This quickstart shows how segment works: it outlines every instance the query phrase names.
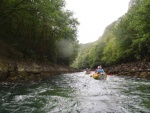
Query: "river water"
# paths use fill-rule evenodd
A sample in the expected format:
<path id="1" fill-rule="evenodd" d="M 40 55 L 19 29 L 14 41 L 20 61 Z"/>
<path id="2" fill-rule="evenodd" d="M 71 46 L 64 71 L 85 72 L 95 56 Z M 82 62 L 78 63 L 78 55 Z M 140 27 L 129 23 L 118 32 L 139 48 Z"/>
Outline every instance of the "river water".
<path id="1" fill-rule="evenodd" d="M 39 82 L 19 83 L 0 83 L 0 113 L 150 113 L 150 81 L 148 80 L 128 77 L 112 76 L 108 76 L 107 80 L 96 80 L 90 77 L 90 75 L 85 75 L 82 71 L 77 73 L 65 74 L 54 76 L 49 77 L 44 80 Z"/>

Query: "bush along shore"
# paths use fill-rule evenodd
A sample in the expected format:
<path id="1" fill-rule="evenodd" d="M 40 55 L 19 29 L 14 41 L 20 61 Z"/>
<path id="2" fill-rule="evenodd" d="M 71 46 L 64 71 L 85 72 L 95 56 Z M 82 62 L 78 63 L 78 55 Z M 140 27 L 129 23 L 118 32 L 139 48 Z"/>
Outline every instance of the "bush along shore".
<path id="1" fill-rule="evenodd" d="M 143 78 L 150 79 L 150 62 L 146 61 L 137 61 L 139 62 L 126 63 L 118 65 L 107 67 L 103 70 L 107 71 L 105 72 L 109 74 L 114 74 L 119 76 L 122 75 L 129 76 L 133 76 Z"/>
<path id="2" fill-rule="evenodd" d="M 38 81 L 44 79 L 44 78 L 52 75 L 56 75 L 66 73 L 68 73 L 77 72 L 81 70 L 79 70 L 65 66 L 55 64 L 51 63 L 44 62 L 40 63 L 42 62 L 25 61 L 16 61 L 4 60 L 0 60 L 0 82 L 11 81 Z"/>

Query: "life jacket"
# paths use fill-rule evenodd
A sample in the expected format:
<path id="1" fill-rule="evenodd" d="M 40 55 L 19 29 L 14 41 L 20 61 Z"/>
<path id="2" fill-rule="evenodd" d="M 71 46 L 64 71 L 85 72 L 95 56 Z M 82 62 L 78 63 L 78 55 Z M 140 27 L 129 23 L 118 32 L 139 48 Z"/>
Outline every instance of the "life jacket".
<path id="1" fill-rule="evenodd" d="M 105 71 L 102 69 L 98 69 L 97 72 L 99 73 L 103 73 Z"/>

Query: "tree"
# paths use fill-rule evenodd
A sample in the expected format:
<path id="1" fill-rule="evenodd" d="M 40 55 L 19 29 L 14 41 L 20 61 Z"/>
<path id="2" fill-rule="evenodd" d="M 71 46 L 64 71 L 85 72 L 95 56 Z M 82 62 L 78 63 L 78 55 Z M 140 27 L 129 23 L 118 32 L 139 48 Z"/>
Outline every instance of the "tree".
<path id="1" fill-rule="evenodd" d="M 73 17 L 73 13 L 67 10 L 64 10 L 65 5 L 65 1 L 63 0 L 9 0 L 1 0 L 0 3 L 0 16 L 0 38 L 7 43 L 8 43 L 14 48 L 19 51 L 23 54 L 23 58 L 35 60 L 47 60 L 53 62 L 55 62 L 60 59 L 57 57 L 59 53 L 58 54 L 57 49 L 56 42 L 62 39 L 74 45 L 78 43 L 76 36 L 77 32 L 77 27 L 79 24 L 76 18 Z M 72 54 L 68 60 L 72 60 L 74 57 Z M 64 58 L 63 62 L 71 62 L 64 60 L 67 58 Z M 76 52 L 74 48 L 73 50 L 75 52 Z M 65 45 L 64 48 L 66 48 Z M 65 63 L 68 64 L 70 63 Z"/>

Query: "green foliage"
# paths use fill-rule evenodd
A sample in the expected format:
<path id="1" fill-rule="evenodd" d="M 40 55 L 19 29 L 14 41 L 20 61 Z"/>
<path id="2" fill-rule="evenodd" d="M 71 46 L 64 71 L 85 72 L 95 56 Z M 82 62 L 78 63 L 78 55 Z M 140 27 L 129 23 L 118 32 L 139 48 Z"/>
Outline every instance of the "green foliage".
<path id="1" fill-rule="evenodd" d="M 22 53 L 24 58 L 36 60 L 48 60 L 52 62 L 59 62 L 60 59 L 56 56 L 61 56 L 59 51 L 58 53 L 56 43 L 59 40 L 63 39 L 72 44 L 75 46 L 78 42 L 76 38 L 78 22 L 76 18 L 73 17 L 73 13 L 69 11 L 65 11 L 64 9 L 65 5 L 65 1 L 61 0 L 1 0 L 0 3 L 0 39 L 9 44 L 18 51 Z M 74 56 L 77 53 L 71 54 L 71 57 L 67 60 L 73 60 Z M 66 62 L 66 58 L 62 58 L 61 60 L 62 62 Z M 76 47 L 74 50 L 74 47 L 72 51 L 77 52 Z M 63 46 L 63 50 L 67 47 Z"/>
<path id="2" fill-rule="evenodd" d="M 136 0 L 136 3 L 130 8 L 126 14 L 119 18 L 119 19 L 108 26 L 106 28 L 102 37 L 100 37 L 98 41 L 85 48 L 84 49 L 85 53 L 81 52 L 79 52 L 79 54 L 74 64 L 81 64 L 75 66 L 81 68 L 85 67 L 89 67 L 94 68 L 99 65 L 107 66 L 128 62 L 140 60 L 150 60 L 150 20 L 150 1 L 148 0 Z"/>
<path id="3" fill-rule="evenodd" d="M 74 64 L 71 64 L 72 67 L 77 68 L 89 68 L 90 66 L 90 50 L 89 52 L 90 48 L 90 45 L 92 45 L 92 43 L 89 43 L 85 44 L 80 44 L 79 47 L 78 54 L 74 62 L 72 63 Z"/>

